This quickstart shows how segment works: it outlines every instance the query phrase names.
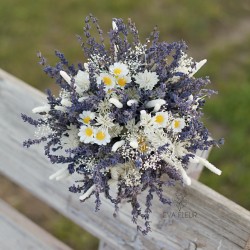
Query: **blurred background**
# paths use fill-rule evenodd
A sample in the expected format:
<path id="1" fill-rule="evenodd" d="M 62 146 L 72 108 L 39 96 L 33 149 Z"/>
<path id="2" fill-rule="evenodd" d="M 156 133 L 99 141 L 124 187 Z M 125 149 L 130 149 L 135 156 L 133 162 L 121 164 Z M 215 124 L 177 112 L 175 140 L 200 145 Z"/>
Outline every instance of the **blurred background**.
<path id="1" fill-rule="evenodd" d="M 92 13 L 99 19 L 99 23 L 105 33 L 110 30 L 112 17 L 132 18 L 140 32 L 141 41 L 145 40 L 155 25 L 158 25 L 161 36 L 161 41 L 165 40 L 169 42 L 177 40 L 185 40 L 189 46 L 189 55 L 198 61 L 205 58 L 209 61 L 199 72 L 199 76 L 209 75 L 212 82 L 211 88 L 219 91 L 219 95 L 215 96 L 208 100 L 204 109 L 204 121 L 214 138 L 225 138 L 225 145 L 220 148 L 213 149 L 208 160 L 222 170 L 223 174 L 219 177 L 206 170 L 202 173 L 200 181 L 249 210 L 250 206 L 250 104 L 250 0 L 211 0 L 207 1 L 193 0 L 188 1 L 184 0 L 156 0 L 152 1 L 136 0 L 70 0 L 0 0 L 0 67 L 19 78 L 42 91 L 49 87 L 55 89 L 54 83 L 43 73 L 36 57 L 36 52 L 41 51 L 51 65 L 57 61 L 54 55 L 54 50 L 57 49 L 64 53 L 67 59 L 72 63 L 84 62 L 84 58 L 79 44 L 76 38 L 76 34 L 82 35 L 82 29 L 85 17 L 88 13 Z M 13 206 L 74 249 L 96 250 L 99 241 L 33 197 L 24 190 L 0 176 L 1 187 L 0 196 Z M 32 202 L 33 206 L 27 205 Z"/>

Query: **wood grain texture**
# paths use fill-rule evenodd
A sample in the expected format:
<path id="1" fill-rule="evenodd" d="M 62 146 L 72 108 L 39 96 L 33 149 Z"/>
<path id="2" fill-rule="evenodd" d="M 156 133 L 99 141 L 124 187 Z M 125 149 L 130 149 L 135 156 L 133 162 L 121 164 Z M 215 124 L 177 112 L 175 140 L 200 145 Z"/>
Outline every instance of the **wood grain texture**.
<path id="1" fill-rule="evenodd" d="M 104 241 L 102 240 L 101 239 L 98 250 L 115 250 L 117 249 Z"/>
<path id="2" fill-rule="evenodd" d="M 189 166 L 188 171 L 187 169 L 188 176 L 194 179 L 198 180 L 203 169 L 203 165 L 198 163 L 191 163 Z M 99 250 L 113 250 L 114 248 L 109 244 L 103 240 L 100 240 L 99 246 Z M 199 151 L 198 150 L 197 155 L 206 159 L 207 159 L 211 149 L 207 151 Z M 194 243 L 190 242 L 190 244 L 188 248 L 188 250 L 197 249 L 192 246 L 195 246 Z"/>
<path id="3" fill-rule="evenodd" d="M 181 187 L 169 188 L 165 189 L 165 196 L 172 197 L 175 202 L 172 207 L 164 206 L 155 199 L 153 203 L 152 224 L 152 233 L 145 237 L 136 232 L 135 227 L 131 222 L 129 205 L 125 203 L 121 206 L 120 212 L 117 218 L 112 217 L 113 206 L 103 198 L 100 212 L 94 212 L 94 200 L 90 199 L 84 203 L 80 203 L 77 196 L 68 192 L 68 187 L 73 180 L 69 178 L 63 182 L 53 182 L 48 180 L 48 176 L 61 166 L 52 166 L 44 156 L 41 147 L 33 147 L 28 150 L 22 148 L 22 141 L 33 136 L 33 128 L 22 122 L 20 116 L 21 112 L 31 114 L 31 108 L 41 105 L 45 98 L 41 93 L 3 71 L 0 71 L 0 115 L 1 119 L 0 124 L 1 141 L 0 152 L 0 171 L 12 180 L 27 189 L 48 204 L 105 242 L 117 249 L 166 249 L 170 250 L 181 249 L 201 249 L 236 250 L 245 248 L 250 235 L 250 212 L 236 204 L 202 184 L 194 180 L 191 186 L 185 188 Z M 146 195 L 142 194 L 140 199 L 144 200 Z"/>
<path id="4" fill-rule="evenodd" d="M 27 218 L 15 210 L 9 205 L 0 199 L 0 249 L 9 250 L 23 249 L 50 250 L 70 250 L 70 248 L 55 238 L 32 222 Z"/>

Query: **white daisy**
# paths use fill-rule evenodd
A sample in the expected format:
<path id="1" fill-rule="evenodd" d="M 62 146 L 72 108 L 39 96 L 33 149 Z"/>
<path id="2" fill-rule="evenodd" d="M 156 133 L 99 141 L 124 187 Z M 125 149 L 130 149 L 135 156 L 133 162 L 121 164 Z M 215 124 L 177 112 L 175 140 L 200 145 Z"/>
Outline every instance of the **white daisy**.
<path id="1" fill-rule="evenodd" d="M 82 122 L 82 123 L 87 125 L 90 124 L 91 120 L 93 120 L 95 117 L 96 116 L 94 112 L 88 111 L 83 111 L 82 114 L 79 115 L 80 118 L 79 121 Z"/>
<path id="2" fill-rule="evenodd" d="M 103 83 L 105 85 L 105 89 L 108 90 L 112 89 L 115 85 L 116 81 L 114 77 L 108 73 L 101 73 L 97 78 L 97 84 L 99 84 Z"/>
<path id="3" fill-rule="evenodd" d="M 76 91 L 78 94 L 82 94 L 82 93 L 87 91 L 89 88 L 90 87 L 89 74 L 86 72 L 79 70 L 77 74 L 74 78 L 75 81 Z"/>
<path id="4" fill-rule="evenodd" d="M 136 75 L 135 78 L 136 83 L 140 85 L 140 88 L 142 88 L 146 90 L 152 90 L 155 85 L 156 85 L 159 80 L 157 74 L 154 72 L 150 72 L 147 70 L 143 71 L 145 72 L 141 72 Z"/>
<path id="5" fill-rule="evenodd" d="M 117 77 L 122 76 L 126 76 L 129 72 L 128 66 L 125 64 L 117 62 L 116 64 L 115 62 L 113 66 L 112 64 L 109 68 L 110 73 L 116 76 Z"/>
<path id="6" fill-rule="evenodd" d="M 186 125 L 185 120 L 182 118 L 177 118 L 173 120 L 171 124 L 171 127 L 175 133 L 181 132 L 182 130 Z"/>
<path id="7" fill-rule="evenodd" d="M 99 128 L 97 129 L 96 129 L 94 137 L 94 143 L 98 144 L 99 145 L 105 145 L 110 142 L 110 136 L 107 129 L 103 128 Z"/>
<path id="8" fill-rule="evenodd" d="M 89 143 L 94 142 L 94 134 L 95 132 L 93 127 L 89 126 L 87 126 L 83 125 L 82 127 L 81 125 L 80 132 L 78 134 L 79 138 L 80 136 L 80 141 L 85 143 Z"/>
<path id="9" fill-rule="evenodd" d="M 168 113 L 166 112 L 157 112 L 153 118 L 154 124 L 158 127 L 162 127 L 162 128 L 167 126 L 168 118 Z"/>
<path id="10" fill-rule="evenodd" d="M 118 77 L 117 77 L 116 81 L 118 86 L 119 84 L 119 87 L 123 88 L 127 85 L 126 84 L 131 82 L 131 77 L 129 76 L 120 76 Z"/>

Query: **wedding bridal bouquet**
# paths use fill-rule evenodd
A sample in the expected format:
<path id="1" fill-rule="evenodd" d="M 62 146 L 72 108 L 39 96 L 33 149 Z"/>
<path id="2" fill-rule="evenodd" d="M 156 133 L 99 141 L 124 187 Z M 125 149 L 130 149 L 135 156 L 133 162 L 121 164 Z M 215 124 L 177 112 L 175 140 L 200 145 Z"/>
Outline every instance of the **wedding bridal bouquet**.
<path id="1" fill-rule="evenodd" d="M 43 142 L 45 154 L 53 164 L 61 164 L 65 166 L 49 177 L 58 181 L 74 174 L 74 181 L 68 190 L 78 194 L 80 201 L 84 201 L 91 196 L 95 197 L 96 210 L 99 210 L 101 203 L 101 194 L 113 203 L 115 214 L 118 210 L 120 203 L 124 201 L 131 203 L 131 217 L 133 222 L 137 224 L 137 229 L 146 234 L 150 231 L 149 216 L 151 212 L 152 199 L 154 195 L 164 204 L 171 204 L 171 200 L 163 195 L 164 186 L 173 186 L 177 182 L 181 182 L 185 185 L 190 185 L 191 181 L 186 172 L 189 163 L 200 163 L 219 176 L 222 172 L 206 160 L 196 155 L 197 150 L 208 150 L 211 146 L 221 144 L 211 138 L 207 129 L 201 120 L 205 98 L 216 92 L 205 88 L 210 82 L 208 78 L 196 78 L 195 74 L 207 61 L 196 62 L 186 54 L 187 47 L 184 42 L 178 42 L 168 43 L 159 41 L 159 32 L 155 28 L 145 43 L 140 43 L 138 31 L 130 19 L 126 25 L 122 19 L 113 19 L 112 28 L 108 34 L 109 40 L 104 43 L 103 32 L 100 28 L 96 18 L 91 15 L 86 17 L 84 31 L 85 39 L 79 37 L 85 56 L 85 63 L 80 63 L 76 66 L 69 64 L 62 53 L 56 51 L 56 55 L 61 61 L 54 67 L 47 65 L 44 57 L 39 53 L 40 62 L 46 74 L 53 78 L 60 87 L 59 97 L 52 95 L 51 91 L 47 91 L 47 104 L 33 109 L 33 113 L 38 114 L 39 118 L 35 119 L 22 114 L 23 120 L 35 126 L 35 138 L 24 142 L 25 147 Z M 146 194 L 145 204 L 139 204 L 138 195 L 144 191 Z M 98 40 L 91 34 L 93 26 L 99 35 Z M 144 227 L 136 223 L 139 218 L 144 219 Z"/>

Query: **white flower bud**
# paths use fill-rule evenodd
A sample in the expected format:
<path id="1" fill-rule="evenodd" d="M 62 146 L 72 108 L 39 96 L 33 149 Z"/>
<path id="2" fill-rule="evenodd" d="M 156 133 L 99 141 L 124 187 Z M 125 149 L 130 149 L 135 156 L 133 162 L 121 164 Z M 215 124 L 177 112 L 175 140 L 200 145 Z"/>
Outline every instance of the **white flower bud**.
<path id="1" fill-rule="evenodd" d="M 191 181 L 190 177 L 187 176 L 189 175 L 187 175 L 185 170 L 181 167 L 177 168 L 179 169 L 183 179 L 183 182 L 187 185 L 191 185 Z"/>
<path id="2" fill-rule="evenodd" d="M 175 167 L 180 173 L 183 179 L 183 182 L 187 185 L 191 185 L 191 180 L 188 176 L 186 172 L 181 165 L 181 164 L 178 163 L 173 161 L 174 160 L 170 160 L 172 159 L 166 155 L 165 156 L 164 154 L 162 159 L 167 163 Z"/>
<path id="3" fill-rule="evenodd" d="M 156 112 L 160 110 L 161 106 L 159 103 L 156 103 L 154 107 L 153 113 L 154 112 Z"/>
<path id="4" fill-rule="evenodd" d="M 48 106 L 40 106 L 38 107 L 37 107 L 33 109 L 32 110 L 33 113 L 44 113 L 42 112 L 48 113 L 50 111 L 50 107 Z"/>
<path id="5" fill-rule="evenodd" d="M 132 106 L 132 104 L 138 104 L 138 101 L 134 99 L 130 99 L 132 100 L 127 101 L 127 105 L 130 106 Z"/>
<path id="6" fill-rule="evenodd" d="M 115 21 L 112 21 L 112 27 L 114 31 L 118 31 L 118 28 Z"/>
<path id="7" fill-rule="evenodd" d="M 152 108 L 155 107 L 156 103 L 157 104 L 161 106 L 165 104 L 167 102 L 165 100 L 161 99 L 154 99 L 156 100 L 152 100 L 146 103 L 146 107 L 148 108 Z"/>
<path id="8" fill-rule="evenodd" d="M 84 194 L 79 197 L 80 200 L 83 201 L 88 198 L 89 198 L 89 197 L 92 193 L 94 191 L 95 185 L 92 185 Z"/>
<path id="9" fill-rule="evenodd" d="M 202 164 L 206 167 L 212 172 L 218 175 L 221 175 L 222 171 L 217 168 L 205 159 L 196 155 L 195 154 L 195 159 L 196 159 Z"/>
<path id="10" fill-rule="evenodd" d="M 67 172 L 66 172 L 60 175 L 55 178 L 56 181 L 61 181 L 59 180 L 65 179 L 71 175 Z"/>
<path id="11" fill-rule="evenodd" d="M 56 105 L 54 108 L 55 110 L 62 111 L 62 112 L 66 111 L 66 108 L 65 107 Z"/>
<path id="12" fill-rule="evenodd" d="M 204 60 L 200 61 L 201 62 L 196 63 L 195 67 L 193 68 L 191 74 L 190 72 L 189 76 L 193 76 L 207 61 L 205 58 Z"/>
<path id="13" fill-rule="evenodd" d="M 123 106 L 123 105 L 118 99 L 114 98 L 110 98 L 109 101 L 110 103 L 114 105 L 118 108 L 122 108 Z"/>
<path id="14" fill-rule="evenodd" d="M 60 74 L 68 84 L 71 84 L 71 77 L 64 71 L 60 71 Z"/>
<path id="15" fill-rule="evenodd" d="M 66 166 L 64 167 L 53 174 L 49 176 L 50 181 L 51 180 L 55 179 L 60 176 L 65 174 L 65 172 L 68 173 L 67 168 L 68 170 L 68 166 Z"/>
<path id="16" fill-rule="evenodd" d="M 119 148 L 125 144 L 125 140 L 121 140 L 113 144 L 111 151 L 116 152 L 118 148 Z"/>

